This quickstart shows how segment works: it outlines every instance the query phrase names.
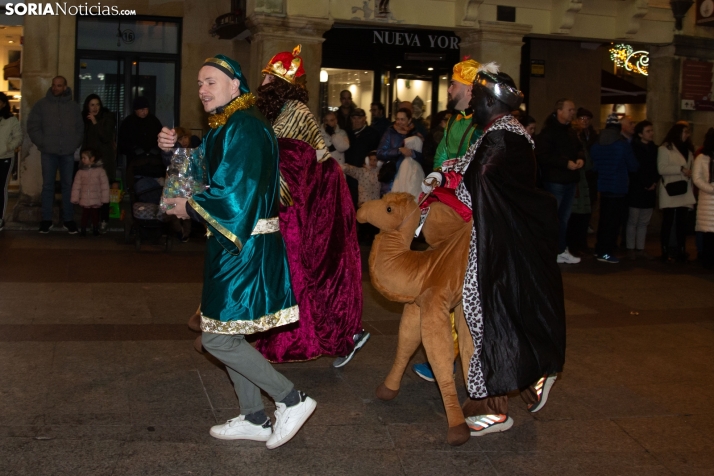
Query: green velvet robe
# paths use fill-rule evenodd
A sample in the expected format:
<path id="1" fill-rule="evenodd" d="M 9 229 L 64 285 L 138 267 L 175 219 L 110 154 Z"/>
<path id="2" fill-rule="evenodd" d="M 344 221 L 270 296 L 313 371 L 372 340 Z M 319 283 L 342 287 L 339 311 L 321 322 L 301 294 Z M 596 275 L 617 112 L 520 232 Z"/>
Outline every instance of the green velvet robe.
<path id="1" fill-rule="evenodd" d="M 209 189 L 192 197 L 188 204 L 207 221 L 209 233 L 205 252 L 204 281 L 201 305 L 201 327 L 204 332 L 224 334 L 252 334 L 297 321 L 299 316 L 295 298 L 292 291 L 285 245 L 278 228 L 279 192 L 278 146 L 271 126 L 255 107 L 251 107 L 233 112 L 224 125 L 211 129 L 204 139 L 205 155 Z"/>
<path id="2" fill-rule="evenodd" d="M 472 127 L 472 118 L 471 114 L 466 115 L 462 112 L 456 112 L 449 120 L 443 137 L 437 148 L 433 166 L 434 170 L 440 170 L 443 163 L 448 160 L 458 158 L 464 156 L 469 147 L 484 133 L 481 128 Z"/>

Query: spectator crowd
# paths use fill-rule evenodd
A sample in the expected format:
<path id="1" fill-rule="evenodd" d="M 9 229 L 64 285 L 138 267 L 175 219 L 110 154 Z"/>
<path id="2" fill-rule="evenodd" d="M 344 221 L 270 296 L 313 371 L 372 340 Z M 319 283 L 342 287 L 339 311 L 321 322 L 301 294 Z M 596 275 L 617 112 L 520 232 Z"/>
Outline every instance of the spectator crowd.
<path id="1" fill-rule="evenodd" d="M 653 124 L 646 120 L 635 123 L 630 116 L 612 113 L 607 117 L 604 129 L 598 132 L 592 125 L 593 113 L 582 107 L 576 110 L 574 100 L 558 99 L 552 114 L 547 117 L 540 133 L 535 133 L 536 121 L 529 116 L 521 116 L 521 122 L 535 139 L 538 179 L 543 189 L 553 194 L 557 201 L 560 227 L 558 263 L 577 264 L 589 250 L 587 236 L 592 227 L 596 229 L 595 258 L 600 262 L 618 264 L 624 253 L 628 259 L 653 259 L 644 251 L 647 231 L 656 207 L 661 210 L 660 257 L 662 261 L 687 262 L 686 236 L 696 230 L 697 259 L 708 269 L 714 266 L 713 186 L 714 176 L 711 169 L 711 156 L 714 145 L 714 128 L 708 129 L 702 146 L 696 152 L 691 140 L 690 124 L 684 120 L 673 124 L 660 145 L 655 144 Z M 597 223 L 591 218 L 597 210 Z"/>
<path id="2" fill-rule="evenodd" d="M 616 264 L 625 256 L 629 259 L 652 259 L 645 249 L 647 231 L 656 208 L 661 212 L 660 255 L 661 260 L 687 262 L 686 237 L 696 230 L 697 259 L 709 268 L 714 266 L 714 145 L 714 128 L 709 129 L 701 147 L 694 149 L 689 123 L 683 120 L 672 125 L 661 144 L 655 144 L 653 124 L 646 120 L 635 123 L 629 115 L 609 114 L 601 131 L 594 129 L 592 112 L 565 98 L 557 100 L 553 112 L 544 119 L 540 132 L 537 120 L 521 111 L 513 111 L 535 142 L 537 184 L 556 198 L 559 220 L 557 263 L 576 264 L 590 251 L 599 262 Z M 35 104 L 26 123 L 31 141 L 40 149 L 43 181 L 41 233 L 48 233 L 53 223 L 56 175 L 59 171 L 62 226 L 71 234 L 85 234 L 90 221 L 94 234 L 106 234 L 110 217 L 108 191 L 141 189 L 137 182 L 147 177 L 160 181 L 165 169 L 156 140 L 163 124 L 151 111 L 147 97 L 135 97 L 132 112 L 117 125 L 117 114 L 105 108 L 98 94 L 87 95 L 80 110 L 64 77 L 55 77 L 45 97 Z M 349 90 L 340 92 L 340 107 L 323 112 L 320 131 L 331 156 L 342 166 L 355 209 L 391 191 L 404 191 L 418 198 L 423 178 L 447 160 L 462 155 L 480 135 L 479 125 L 472 124 L 468 103 L 470 96 L 469 82 L 461 79 L 467 62 L 458 64 L 449 88 L 449 108 L 423 120 L 421 99 L 400 102 L 391 122 L 383 103 L 373 102 L 369 109 L 370 121 L 365 110 L 355 105 Z M 0 230 L 4 227 L 7 190 L 14 152 L 21 142 L 20 124 L 10 111 L 7 98 L 0 93 L 0 181 L 4 181 L 4 193 L 0 195 Z M 179 126 L 177 147 L 198 147 L 200 139 Z M 181 241 L 187 241 L 191 230 L 190 221 L 173 220 L 171 227 Z M 74 204 L 83 207 L 81 231 L 74 222 Z M 370 242 L 375 230 L 361 228 L 360 240 Z M 589 248 L 588 234 L 596 233 L 595 248 Z"/>

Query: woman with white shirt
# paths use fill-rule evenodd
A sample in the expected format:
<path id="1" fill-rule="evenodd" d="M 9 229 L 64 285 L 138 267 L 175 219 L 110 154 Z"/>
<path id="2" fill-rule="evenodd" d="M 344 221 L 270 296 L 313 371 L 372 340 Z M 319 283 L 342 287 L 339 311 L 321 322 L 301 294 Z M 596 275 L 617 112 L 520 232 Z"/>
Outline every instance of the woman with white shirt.
<path id="1" fill-rule="evenodd" d="M 692 174 L 692 178 L 694 183 L 699 189 L 697 212 L 696 231 L 704 233 L 703 245 L 702 262 L 703 266 L 707 269 L 714 269 L 714 161 L 711 160 L 714 155 L 714 128 L 711 128 L 707 131 L 701 153 L 695 158 Z"/>
<path id="2" fill-rule="evenodd" d="M 676 259 L 681 262 L 686 262 L 687 256 L 685 251 L 686 223 L 687 214 L 696 202 L 693 193 L 691 178 L 692 174 L 693 148 L 689 140 L 690 134 L 689 129 L 685 124 L 677 123 L 669 131 L 658 151 L 657 165 L 661 179 L 658 186 L 659 204 L 663 217 L 660 237 L 662 252 L 662 260 L 666 262 L 669 258 L 669 244 L 672 226 L 676 226 Z M 666 189 L 670 184 L 670 191 Z M 677 186 L 681 190 L 676 190 Z"/>
<path id="3" fill-rule="evenodd" d="M 349 149 L 349 140 L 346 131 L 340 128 L 335 113 L 330 111 L 323 116 L 323 123 L 320 129 L 323 139 L 327 146 L 331 156 L 341 165 L 345 164 L 344 152 Z"/>

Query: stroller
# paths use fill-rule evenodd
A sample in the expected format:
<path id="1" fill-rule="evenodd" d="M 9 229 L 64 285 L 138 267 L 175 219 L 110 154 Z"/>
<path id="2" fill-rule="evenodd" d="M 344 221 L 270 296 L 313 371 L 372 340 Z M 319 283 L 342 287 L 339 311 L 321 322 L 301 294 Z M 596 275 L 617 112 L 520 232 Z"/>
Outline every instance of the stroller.
<path id="1" fill-rule="evenodd" d="M 165 169 L 160 156 L 151 155 L 147 155 L 128 167 L 127 175 L 133 178 L 132 183 L 128 189 L 129 201 L 129 210 L 126 214 L 127 218 L 124 225 L 125 243 L 130 243 L 133 235 L 136 252 L 141 250 L 142 241 L 151 241 L 155 243 L 160 242 L 165 237 L 162 245 L 165 251 L 169 252 L 173 245 L 172 233 L 170 233 L 166 217 L 159 206 L 163 188 Z"/>

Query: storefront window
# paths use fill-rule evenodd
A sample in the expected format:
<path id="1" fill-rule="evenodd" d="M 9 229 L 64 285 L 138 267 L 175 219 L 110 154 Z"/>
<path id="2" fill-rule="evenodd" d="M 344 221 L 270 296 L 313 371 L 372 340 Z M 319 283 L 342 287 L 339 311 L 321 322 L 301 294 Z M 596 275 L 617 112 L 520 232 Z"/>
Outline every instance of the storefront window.
<path id="1" fill-rule="evenodd" d="M 333 111 L 340 107 L 340 92 L 344 90 L 349 90 L 352 95 L 352 99 L 356 107 L 361 108 L 368 112 L 373 96 L 373 85 L 374 71 L 322 68 L 328 74 L 327 89 L 327 108 Z"/>
<path id="2" fill-rule="evenodd" d="M 77 23 L 77 49 L 100 50 L 130 52 L 155 53 L 178 54 L 179 30 L 180 25 L 176 22 L 147 20 L 111 19 L 103 18 L 80 18 Z"/>
<path id="3" fill-rule="evenodd" d="M 398 75 L 394 85 L 394 104 L 392 109 L 394 118 L 396 118 L 396 113 L 399 108 L 399 103 L 407 101 L 412 103 L 413 114 L 416 119 L 426 119 L 432 109 L 432 81 L 419 79 L 413 79 L 409 76 L 401 77 Z"/>

